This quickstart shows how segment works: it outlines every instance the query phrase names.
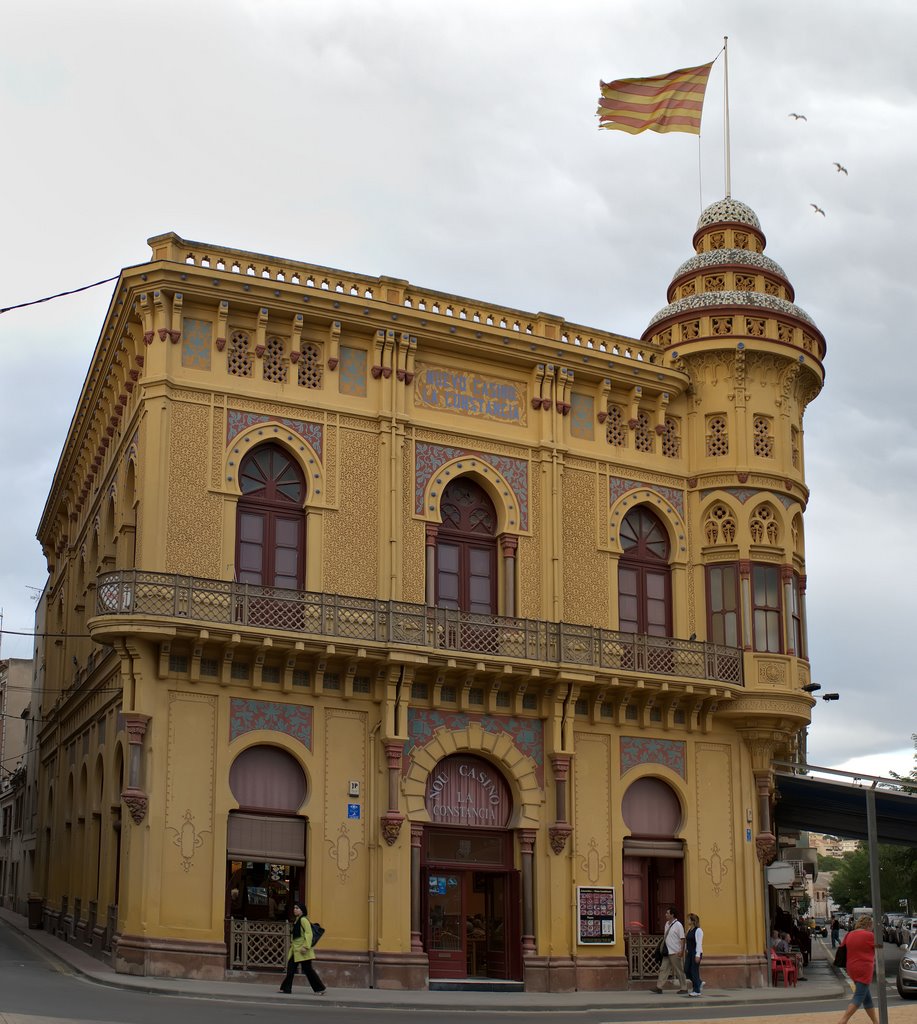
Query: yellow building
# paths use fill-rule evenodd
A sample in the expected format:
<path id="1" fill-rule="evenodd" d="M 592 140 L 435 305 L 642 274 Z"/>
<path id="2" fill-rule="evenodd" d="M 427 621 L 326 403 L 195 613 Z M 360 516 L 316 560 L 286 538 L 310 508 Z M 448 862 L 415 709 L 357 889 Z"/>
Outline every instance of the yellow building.
<path id="1" fill-rule="evenodd" d="M 749 207 L 728 198 L 707 208 L 662 309 L 639 340 L 417 286 L 157 235 L 149 262 L 121 272 L 38 530 L 50 567 L 41 764 L 37 883 L 48 928 L 111 953 L 120 972 L 200 977 L 280 967 L 290 900 L 302 897 L 327 930 L 319 962 L 327 984 L 400 988 L 486 977 L 541 990 L 621 988 L 653 976 L 652 949 L 668 902 L 703 918 L 706 978 L 714 984 L 765 983 L 762 863 L 774 855 L 770 813 L 773 758 L 792 756 L 811 711 L 805 632 L 803 410 L 822 387 L 824 342 L 779 266 L 763 254 L 764 234 Z"/>

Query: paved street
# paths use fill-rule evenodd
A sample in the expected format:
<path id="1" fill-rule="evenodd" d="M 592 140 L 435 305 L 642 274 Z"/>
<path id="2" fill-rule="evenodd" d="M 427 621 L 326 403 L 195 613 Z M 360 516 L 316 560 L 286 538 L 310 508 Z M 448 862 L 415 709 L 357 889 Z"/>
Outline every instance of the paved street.
<path id="1" fill-rule="evenodd" d="M 250 1024 L 251 1020 L 301 1021 L 304 1014 L 319 1024 L 338 1024 L 358 1020 L 363 1024 L 403 1024 L 408 1013 L 412 1024 L 445 1024 L 474 1015 L 475 1024 L 515 1024 L 535 1019 L 546 1024 L 632 1024 L 639 1022 L 713 1021 L 750 1022 L 757 1024 L 836 1024 L 849 991 L 828 965 L 823 947 L 816 945 L 816 958 L 807 971 L 808 980 L 794 989 L 746 990 L 707 990 L 700 1001 L 667 993 L 661 996 L 648 992 L 517 994 L 481 992 L 396 992 L 377 990 L 330 989 L 321 999 L 299 988 L 290 997 L 277 996 L 275 983 L 207 982 L 129 977 L 115 974 L 107 965 L 43 932 L 27 930 L 24 918 L 0 910 L 0 1024 L 161 1024 L 165 1020 L 203 1024 Z M 917 1024 L 917 1001 L 905 1004 L 889 986 L 890 1024 Z M 889 950 L 892 977 L 898 950 Z"/>

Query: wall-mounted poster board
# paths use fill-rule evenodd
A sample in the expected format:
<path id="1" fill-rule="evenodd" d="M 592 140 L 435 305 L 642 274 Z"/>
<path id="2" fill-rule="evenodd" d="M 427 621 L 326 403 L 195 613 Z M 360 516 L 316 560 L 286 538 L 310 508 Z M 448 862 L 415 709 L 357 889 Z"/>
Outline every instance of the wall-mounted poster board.
<path id="1" fill-rule="evenodd" d="M 578 927 L 578 944 L 613 944 L 615 940 L 615 891 L 613 887 L 577 886 Z"/>

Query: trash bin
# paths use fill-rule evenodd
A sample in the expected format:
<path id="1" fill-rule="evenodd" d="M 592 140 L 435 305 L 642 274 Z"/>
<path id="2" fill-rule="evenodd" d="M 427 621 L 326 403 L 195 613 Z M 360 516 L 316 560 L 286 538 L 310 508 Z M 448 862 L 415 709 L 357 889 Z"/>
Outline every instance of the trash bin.
<path id="1" fill-rule="evenodd" d="M 28 905 L 28 927 L 31 929 L 41 929 L 43 924 L 43 899 L 38 896 L 29 896 L 27 901 Z"/>

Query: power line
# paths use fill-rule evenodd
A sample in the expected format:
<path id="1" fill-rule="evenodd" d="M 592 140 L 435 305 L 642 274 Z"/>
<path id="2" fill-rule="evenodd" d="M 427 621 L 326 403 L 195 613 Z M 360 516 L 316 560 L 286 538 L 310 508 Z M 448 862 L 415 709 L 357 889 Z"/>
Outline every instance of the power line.
<path id="1" fill-rule="evenodd" d="M 38 299 L 13 305 L 6 307 L 0 308 L 0 314 L 6 313 L 14 310 L 46 302 L 62 297 L 85 291 L 113 281 L 117 280 L 119 275 L 90 284 L 66 291 L 61 292 Z"/>

